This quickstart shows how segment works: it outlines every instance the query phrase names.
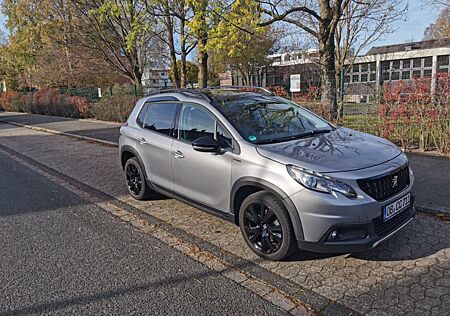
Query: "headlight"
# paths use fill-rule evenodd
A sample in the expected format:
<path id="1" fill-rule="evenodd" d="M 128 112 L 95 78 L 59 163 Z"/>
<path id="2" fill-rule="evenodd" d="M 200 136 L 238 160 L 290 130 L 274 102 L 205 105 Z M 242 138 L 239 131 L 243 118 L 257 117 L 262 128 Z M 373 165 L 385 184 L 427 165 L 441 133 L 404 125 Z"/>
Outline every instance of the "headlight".
<path id="1" fill-rule="evenodd" d="M 291 176 L 295 180 L 305 187 L 312 190 L 327 193 L 338 192 L 349 198 L 356 198 L 357 196 L 356 192 L 352 188 L 346 184 L 338 181 L 329 177 L 291 165 L 288 165 L 287 168 L 288 172 Z"/>

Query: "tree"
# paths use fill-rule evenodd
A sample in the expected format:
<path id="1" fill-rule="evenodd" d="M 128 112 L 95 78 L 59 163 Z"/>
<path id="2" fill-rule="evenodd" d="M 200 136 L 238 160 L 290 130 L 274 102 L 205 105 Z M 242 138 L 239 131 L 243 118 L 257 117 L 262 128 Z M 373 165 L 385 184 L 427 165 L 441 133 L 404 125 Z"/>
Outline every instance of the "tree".
<path id="1" fill-rule="evenodd" d="M 337 24 L 335 37 L 336 55 L 336 82 L 339 82 L 341 69 L 343 69 L 345 64 L 352 60 L 354 56 L 358 56 L 363 50 L 385 35 L 395 31 L 394 22 L 404 18 L 407 10 L 407 5 L 403 1 L 391 0 L 374 0 L 370 1 L 351 1 L 343 11 L 342 16 Z"/>
<path id="2" fill-rule="evenodd" d="M 297 2 L 274 0 L 257 0 L 261 5 L 261 13 L 268 18 L 258 24 L 264 26 L 269 25 L 275 22 L 282 21 L 296 26 L 317 40 L 319 51 L 319 64 L 321 72 L 321 101 L 330 105 L 330 114 L 332 118 L 337 118 L 336 80 L 335 73 L 335 55 L 336 51 L 335 40 L 335 35 L 337 26 L 349 4 L 353 0 L 328 0 L 310 1 L 308 0 Z"/>
<path id="3" fill-rule="evenodd" d="M 270 53 L 278 36 L 271 27 L 267 26 L 263 27 L 257 26 L 260 19 L 258 11 L 258 7 L 253 1 L 241 0 L 232 3 L 228 12 L 223 12 L 220 20 L 210 33 L 210 39 L 208 43 L 208 49 L 212 56 L 216 70 L 223 72 L 230 68 L 241 74 L 244 85 L 259 84 L 251 80 L 256 73 L 260 68 L 269 64 L 267 57 Z"/>
<path id="4" fill-rule="evenodd" d="M 149 68 L 161 66 L 165 58 L 165 48 L 158 39 L 157 33 L 162 31 L 157 26 L 155 17 L 149 14 L 143 1 L 139 0 L 69 0 L 75 4 L 77 17 L 83 22 L 84 27 L 79 34 L 81 35 L 80 45 L 93 51 L 97 51 L 108 64 L 112 68 L 123 76 L 129 79 L 136 85 L 141 85 L 143 72 Z"/>
<path id="5" fill-rule="evenodd" d="M 211 1 L 209 7 L 208 0 L 188 0 L 188 3 L 192 9 L 193 13 L 192 19 L 188 22 L 188 26 L 192 31 L 197 40 L 197 59 L 199 68 L 198 75 L 198 87 L 203 88 L 207 87 L 208 73 L 208 55 L 207 51 L 208 33 L 211 28 L 211 21 L 214 17 L 212 15 L 215 9 L 214 6 L 215 2 Z"/>
<path id="6" fill-rule="evenodd" d="M 260 10 L 265 20 L 258 24 L 264 26 L 280 21 L 288 23 L 295 26 L 316 40 L 319 51 L 319 65 L 321 72 L 321 101 L 330 105 L 330 114 L 332 118 L 337 118 L 336 79 L 336 65 L 340 65 L 345 58 L 350 52 L 352 45 L 366 46 L 383 33 L 381 27 L 390 27 L 385 24 L 399 17 L 401 0 L 375 0 L 371 1 L 341 0 L 320 0 L 316 1 L 310 0 L 293 1 L 289 0 L 254 0 L 260 3 Z M 336 63 L 336 56 L 340 62 Z"/>
<path id="7" fill-rule="evenodd" d="M 153 12 L 153 14 L 160 19 L 165 28 L 165 32 L 159 34 L 160 39 L 169 47 L 170 67 L 174 69 L 181 67 L 180 71 L 174 71 L 173 81 L 176 87 L 186 88 L 188 83 L 186 78 L 187 66 L 187 55 L 197 46 L 197 41 L 190 36 L 189 31 L 186 24 L 188 23 L 192 12 L 191 8 L 187 5 L 186 0 L 156 0 L 156 2 L 150 1 L 146 1 L 146 5 L 149 11 Z M 177 63 L 177 56 L 180 56 L 181 63 Z"/>
<path id="8" fill-rule="evenodd" d="M 435 23 L 430 24 L 425 30 L 424 35 L 424 39 L 439 39 L 450 38 L 450 6 L 448 6 L 443 9 L 439 15 Z"/>
<path id="9" fill-rule="evenodd" d="M 195 63 L 187 61 L 185 65 L 186 69 L 186 86 L 183 87 L 192 86 L 197 82 L 198 74 L 198 67 Z M 179 60 L 176 63 L 177 67 L 171 67 L 170 72 L 170 77 L 173 82 L 175 80 L 174 79 L 176 75 L 175 71 L 179 72 L 178 73 L 178 77 L 181 77 L 182 62 L 183 61 Z"/>

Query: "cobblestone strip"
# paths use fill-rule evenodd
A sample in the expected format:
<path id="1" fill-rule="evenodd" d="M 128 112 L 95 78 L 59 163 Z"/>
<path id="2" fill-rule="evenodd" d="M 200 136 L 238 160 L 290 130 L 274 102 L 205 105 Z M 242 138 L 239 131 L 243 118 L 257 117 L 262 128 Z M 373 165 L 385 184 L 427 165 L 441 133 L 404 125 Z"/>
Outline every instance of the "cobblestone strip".
<path id="1" fill-rule="evenodd" d="M 47 172 L 33 164 L 19 157 L 11 150 L 5 150 L 0 144 L 0 150 L 14 160 L 26 167 L 54 182 L 87 201 L 93 204 L 144 232 L 149 234 L 195 260 L 203 264 L 212 270 L 237 283 L 258 295 L 287 312 L 294 315 L 316 315 L 317 313 L 312 307 L 269 283 L 256 277 L 248 272 L 240 269 L 204 250 L 176 236 L 156 225 L 150 223 L 141 217 L 96 196 L 58 177 Z"/>

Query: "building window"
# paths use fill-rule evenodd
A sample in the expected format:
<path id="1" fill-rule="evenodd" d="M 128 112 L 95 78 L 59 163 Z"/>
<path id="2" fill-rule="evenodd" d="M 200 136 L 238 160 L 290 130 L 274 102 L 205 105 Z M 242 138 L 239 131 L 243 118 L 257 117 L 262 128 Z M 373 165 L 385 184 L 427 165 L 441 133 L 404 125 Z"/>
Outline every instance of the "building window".
<path id="1" fill-rule="evenodd" d="M 352 72 L 354 73 L 358 73 L 359 71 L 359 66 L 361 65 L 357 64 L 355 65 L 353 65 Z"/>
<path id="2" fill-rule="evenodd" d="M 421 68 L 422 66 L 422 59 L 420 58 L 416 58 L 414 59 L 413 60 L 413 68 Z"/>
<path id="3" fill-rule="evenodd" d="M 354 75 L 352 77 L 352 81 L 353 83 L 358 82 L 359 82 L 359 74 Z"/>
<path id="4" fill-rule="evenodd" d="M 449 66 L 450 64 L 450 55 L 445 55 L 443 56 L 438 56 L 437 60 L 437 64 L 439 67 L 442 66 Z"/>
<path id="5" fill-rule="evenodd" d="M 449 72 L 450 60 L 450 55 L 445 55 L 441 56 L 438 56 L 437 61 L 437 72 L 442 74 L 443 73 L 447 73 Z"/>
<path id="6" fill-rule="evenodd" d="M 391 80 L 399 80 L 399 71 L 392 71 L 391 74 Z"/>
<path id="7" fill-rule="evenodd" d="M 376 82 L 376 73 L 374 72 L 372 73 L 370 73 L 370 81 L 374 82 L 375 80 Z"/>
<path id="8" fill-rule="evenodd" d="M 424 69 L 423 73 L 423 77 L 431 77 L 432 75 L 432 70 L 430 69 Z"/>
<path id="9" fill-rule="evenodd" d="M 428 58 L 424 58 L 424 68 L 431 67 L 432 67 L 432 57 L 426 57 Z"/>
<path id="10" fill-rule="evenodd" d="M 421 76 L 421 70 L 413 70 L 413 78 L 420 78 Z"/>
<path id="11" fill-rule="evenodd" d="M 400 60 L 396 60 L 392 62 L 392 68 L 397 70 L 400 69 Z"/>
<path id="12" fill-rule="evenodd" d="M 407 80 L 410 79 L 411 75 L 411 72 L 409 71 L 402 71 L 402 78 L 403 80 Z"/>
<path id="13" fill-rule="evenodd" d="M 363 73 L 362 75 L 361 73 L 361 82 L 367 82 L 368 78 L 368 74 L 367 73 Z"/>
<path id="14" fill-rule="evenodd" d="M 350 83 L 351 82 L 351 78 L 350 75 L 345 75 L 344 80 L 345 83 Z"/>
<path id="15" fill-rule="evenodd" d="M 402 63 L 402 68 L 405 69 L 409 69 L 410 67 L 410 60 L 403 60 Z"/>

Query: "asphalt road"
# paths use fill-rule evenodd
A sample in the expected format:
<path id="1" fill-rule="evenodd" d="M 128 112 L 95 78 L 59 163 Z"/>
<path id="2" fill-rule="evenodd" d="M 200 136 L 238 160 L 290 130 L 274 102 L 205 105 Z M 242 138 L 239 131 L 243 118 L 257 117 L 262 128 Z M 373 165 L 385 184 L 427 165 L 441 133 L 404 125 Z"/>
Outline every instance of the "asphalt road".
<path id="1" fill-rule="evenodd" d="M 243 314 L 247 315 L 282 314 L 281 310 L 255 294 L 209 269 L 156 239 L 113 217 L 96 206 L 92 205 L 48 179 L 23 166 L 0 151 L 0 316 L 13 315 L 126 315 L 130 314 L 145 315 L 207 315 Z"/>

